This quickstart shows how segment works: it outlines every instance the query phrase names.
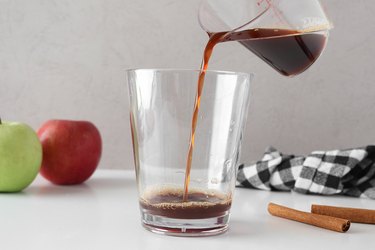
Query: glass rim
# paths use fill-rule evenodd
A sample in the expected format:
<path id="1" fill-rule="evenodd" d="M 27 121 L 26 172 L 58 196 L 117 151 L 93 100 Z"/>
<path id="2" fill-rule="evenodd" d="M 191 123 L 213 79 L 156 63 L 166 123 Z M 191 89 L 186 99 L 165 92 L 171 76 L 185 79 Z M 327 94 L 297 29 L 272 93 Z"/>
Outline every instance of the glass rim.
<path id="1" fill-rule="evenodd" d="M 198 69 L 194 69 L 174 68 L 132 68 L 130 69 L 126 69 L 125 72 L 130 73 L 128 72 L 144 71 L 163 72 L 196 72 L 198 73 L 202 70 Z M 254 73 L 240 72 L 233 71 L 217 70 L 205 70 L 206 74 L 209 73 L 207 74 L 227 75 L 237 75 L 249 77 L 250 79 L 254 77 Z"/>
<path id="2" fill-rule="evenodd" d="M 231 33 L 239 30 L 244 27 L 245 27 L 254 22 L 258 19 L 271 8 L 271 5 L 267 0 L 266 5 L 267 3 L 267 8 L 265 9 L 260 13 L 254 17 L 252 19 L 237 27 L 231 29 L 226 33 Z M 206 1 L 201 1 L 199 8 L 198 15 L 198 22 L 201 28 L 205 31 L 210 33 L 214 31 L 209 31 L 203 24 L 200 13 L 201 9 L 201 8 Z"/>
<path id="3" fill-rule="evenodd" d="M 225 32 L 228 34 L 239 31 L 244 28 L 253 23 L 257 20 L 261 18 L 265 13 L 269 11 L 272 7 L 271 3 L 268 1 L 266 1 L 267 7 L 262 11 L 248 21 L 242 24 L 237 27 L 232 28 L 228 30 L 216 31 L 209 30 L 203 23 L 203 22 L 200 14 L 202 6 L 209 0 L 202 0 L 200 4 L 198 14 L 198 22 L 200 26 L 205 32 L 212 33 L 221 32 Z M 326 23 L 312 28 L 298 30 L 297 28 L 296 31 L 305 33 L 316 32 L 328 31 L 334 28 L 334 26 L 330 19 L 327 16 L 325 9 L 321 4 L 320 0 L 314 0 L 320 5 L 323 12 L 326 18 Z"/>

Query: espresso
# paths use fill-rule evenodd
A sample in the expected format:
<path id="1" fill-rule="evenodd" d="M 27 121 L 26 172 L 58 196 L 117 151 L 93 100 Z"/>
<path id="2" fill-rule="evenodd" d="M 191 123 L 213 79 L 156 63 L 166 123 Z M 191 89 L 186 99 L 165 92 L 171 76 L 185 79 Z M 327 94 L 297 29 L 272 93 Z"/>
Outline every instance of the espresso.
<path id="1" fill-rule="evenodd" d="M 182 188 L 165 188 L 163 189 L 155 189 L 150 192 L 146 192 L 140 199 L 140 206 L 146 213 L 170 218 L 181 219 L 199 219 L 219 217 L 227 214 L 231 206 L 232 201 L 231 196 L 215 191 L 205 191 L 197 189 L 189 191 L 188 196 L 189 197 L 188 201 L 183 201 L 184 191 Z"/>

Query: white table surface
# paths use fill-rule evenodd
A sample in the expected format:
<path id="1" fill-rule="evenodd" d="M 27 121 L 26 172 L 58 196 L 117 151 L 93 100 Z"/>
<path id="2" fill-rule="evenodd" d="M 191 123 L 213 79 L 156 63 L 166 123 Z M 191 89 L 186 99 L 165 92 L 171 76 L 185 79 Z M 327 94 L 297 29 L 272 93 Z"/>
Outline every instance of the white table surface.
<path id="1" fill-rule="evenodd" d="M 270 201 L 298 209 L 308 211 L 312 203 L 375 209 L 375 200 L 345 197 L 340 196 L 328 197 L 279 192 L 270 192 L 237 188 L 235 193 L 229 231 L 224 234 L 217 236 L 198 238 L 188 238 L 159 235 L 147 231 L 141 226 L 138 206 L 134 172 L 122 170 L 97 170 L 90 180 L 81 185 L 71 186 L 57 186 L 49 183 L 40 176 L 23 192 L 15 194 L 0 194 L 0 249 L 4 250 L 13 249 L 115 249 L 151 249 L 155 250 L 160 249 L 196 250 L 201 249 L 219 250 L 240 249 L 252 249 L 256 250 L 265 249 L 315 249 L 374 249 L 375 225 L 359 224 L 353 224 L 347 233 L 339 233 L 283 219 L 269 215 L 266 209 L 267 205 Z"/>

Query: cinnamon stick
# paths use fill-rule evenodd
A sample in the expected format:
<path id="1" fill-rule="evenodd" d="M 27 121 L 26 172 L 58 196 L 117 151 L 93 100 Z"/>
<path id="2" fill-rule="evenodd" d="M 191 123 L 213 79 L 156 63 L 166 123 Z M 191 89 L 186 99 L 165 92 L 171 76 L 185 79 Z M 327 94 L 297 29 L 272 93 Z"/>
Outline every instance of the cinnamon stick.
<path id="1" fill-rule="evenodd" d="M 364 223 L 371 224 L 375 224 L 375 210 L 363 209 L 358 208 L 340 207 L 331 206 L 319 205 L 313 204 L 311 207 L 311 212 L 315 214 L 318 214 L 332 216 L 349 220 L 352 222 Z"/>
<path id="2" fill-rule="evenodd" d="M 345 219 L 339 218 L 323 215 L 310 213 L 297 210 L 293 209 L 273 203 L 269 203 L 268 208 L 269 213 L 272 215 L 304 223 L 331 230 L 339 232 L 347 232 L 350 226 L 350 221 Z"/>

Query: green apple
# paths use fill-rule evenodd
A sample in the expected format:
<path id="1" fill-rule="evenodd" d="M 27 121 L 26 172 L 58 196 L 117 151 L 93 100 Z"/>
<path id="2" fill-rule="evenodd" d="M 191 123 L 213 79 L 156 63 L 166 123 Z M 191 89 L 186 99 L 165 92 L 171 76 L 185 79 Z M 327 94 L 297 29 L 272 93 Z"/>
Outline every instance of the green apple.
<path id="1" fill-rule="evenodd" d="M 41 144 L 35 131 L 26 124 L 14 122 L 2 122 L 0 118 L 0 192 L 18 192 L 30 185 L 37 175 L 41 166 L 42 158 L 42 149 Z"/>

